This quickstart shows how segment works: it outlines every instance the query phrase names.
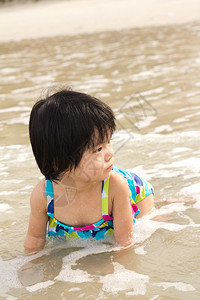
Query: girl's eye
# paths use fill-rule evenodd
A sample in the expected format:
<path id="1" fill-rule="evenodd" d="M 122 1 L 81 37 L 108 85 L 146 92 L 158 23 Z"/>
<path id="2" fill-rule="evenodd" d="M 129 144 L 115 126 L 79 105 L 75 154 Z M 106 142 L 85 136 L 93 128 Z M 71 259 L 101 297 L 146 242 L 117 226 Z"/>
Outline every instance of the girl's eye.
<path id="1" fill-rule="evenodd" d="M 102 147 L 100 147 L 96 150 L 94 151 L 96 152 L 100 152 L 102 149 Z"/>

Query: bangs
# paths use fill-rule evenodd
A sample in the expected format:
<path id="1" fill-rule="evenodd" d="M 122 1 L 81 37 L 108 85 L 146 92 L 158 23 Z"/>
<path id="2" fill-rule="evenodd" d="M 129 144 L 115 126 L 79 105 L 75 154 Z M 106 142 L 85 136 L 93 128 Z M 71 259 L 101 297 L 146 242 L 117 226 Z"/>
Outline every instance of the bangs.
<path id="1" fill-rule="evenodd" d="M 89 144 L 87 146 L 88 149 L 94 150 L 98 145 L 106 143 L 110 140 L 114 131 L 112 128 L 104 127 L 105 128 L 98 130 L 100 129 L 96 128 L 95 129 L 91 137 Z"/>
<path id="2" fill-rule="evenodd" d="M 84 117 L 85 121 L 83 125 L 82 130 L 85 131 L 85 136 L 87 136 L 86 132 L 87 130 L 88 136 L 86 143 L 86 148 L 94 148 L 98 145 L 106 142 L 110 139 L 112 135 L 115 130 L 116 125 L 115 124 L 115 118 L 113 113 L 111 109 L 105 103 L 101 102 L 102 103 L 100 103 L 99 99 L 91 109 L 90 105 L 86 108 L 87 112 L 84 112 Z"/>

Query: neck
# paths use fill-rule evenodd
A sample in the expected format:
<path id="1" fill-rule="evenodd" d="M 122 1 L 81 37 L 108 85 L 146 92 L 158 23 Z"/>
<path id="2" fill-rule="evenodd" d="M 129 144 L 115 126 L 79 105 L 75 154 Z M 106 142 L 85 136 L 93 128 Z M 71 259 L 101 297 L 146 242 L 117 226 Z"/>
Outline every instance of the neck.
<path id="1" fill-rule="evenodd" d="M 59 183 L 67 188 L 72 190 L 76 190 L 76 192 L 83 192 L 90 191 L 99 183 L 96 181 L 84 181 L 78 178 L 77 177 L 73 172 L 68 172 L 64 173 L 59 181 Z"/>

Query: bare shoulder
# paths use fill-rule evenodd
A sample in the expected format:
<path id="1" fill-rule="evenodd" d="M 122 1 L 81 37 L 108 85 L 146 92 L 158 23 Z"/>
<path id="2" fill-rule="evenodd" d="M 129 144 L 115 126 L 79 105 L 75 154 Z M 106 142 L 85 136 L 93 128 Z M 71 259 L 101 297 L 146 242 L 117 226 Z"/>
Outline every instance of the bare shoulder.
<path id="1" fill-rule="evenodd" d="M 34 188 L 32 191 L 30 200 L 31 206 L 32 208 L 36 208 L 40 207 L 40 209 L 46 208 L 46 201 L 45 184 L 45 179 L 42 179 Z"/>
<path id="2" fill-rule="evenodd" d="M 45 179 L 42 179 L 33 189 L 31 195 L 32 196 L 37 198 L 39 195 L 41 198 L 41 195 L 44 199 L 45 195 Z"/>
<path id="3" fill-rule="evenodd" d="M 121 174 L 118 173 L 114 171 L 112 171 L 110 177 L 110 181 L 114 184 L 120 184 L 124 185 L 122 184 L 127 183 L 127 181 L 125 177 Z"/>
<path id="4" fill-rule="evenodd" d="M 110 176 L 110 191 L 112 196 L 117 195 L 124 193 L 126 193 L 129 189 L 128 184 L 126 178 L 122 175 L 113 171 L 112 172 Z"/>

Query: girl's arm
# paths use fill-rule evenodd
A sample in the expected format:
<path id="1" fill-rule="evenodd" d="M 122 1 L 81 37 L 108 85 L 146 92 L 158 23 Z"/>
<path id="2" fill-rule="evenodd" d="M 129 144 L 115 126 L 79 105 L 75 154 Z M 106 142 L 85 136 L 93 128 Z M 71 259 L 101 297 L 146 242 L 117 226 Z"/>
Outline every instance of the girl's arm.
<path id="1" fill-rule="evenodd" d="M 28 253 L 41 250 L 44 247 L 46 239 L 46 229 L 48 218 L 46 212 L 46 202 L 44 198 L 43 189 L 44 185 L 44 181 L 42 181 L 35 187 L 31 195 L 30 204 L 31 210 L 29 220 L 28 232 L 27 233 L 24 245 L 25 249 Z"/>
<path id="2" fill-rule="evenodd" d="M 113 192 L 114 191 L 112 212 L 113 216 L 114 234 L 116 242 L 123 246 L 127 246 L 132 243 L 133 239 L 134 232 L 133 227 L 133 219 L 132 208 L 130 203 L 129 194 L 129 189 L 128 184 L 125 178 L 118 174 L 116 174 L 112 176 L 112 178 L 110 188 Z"/>

